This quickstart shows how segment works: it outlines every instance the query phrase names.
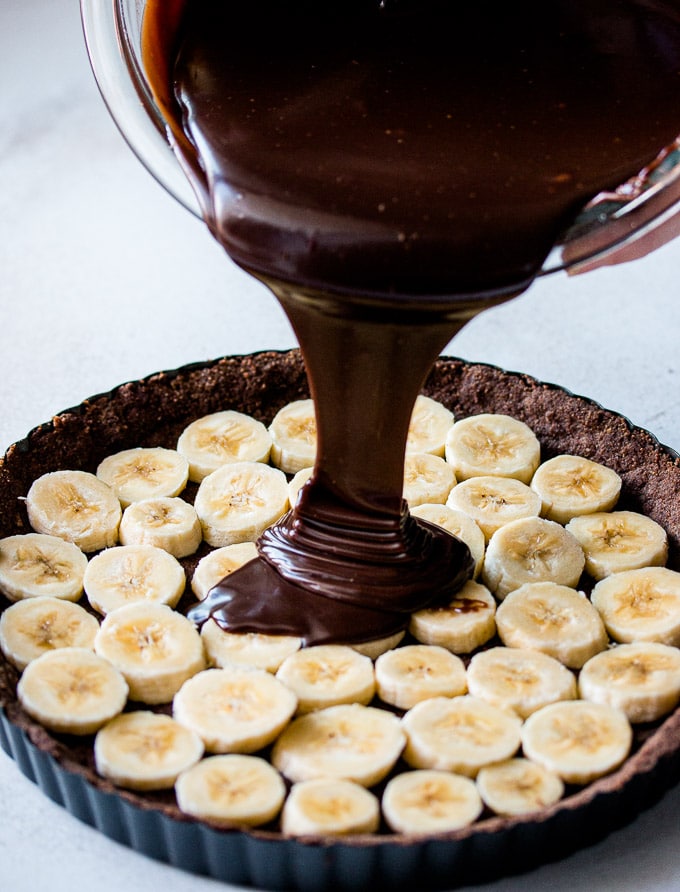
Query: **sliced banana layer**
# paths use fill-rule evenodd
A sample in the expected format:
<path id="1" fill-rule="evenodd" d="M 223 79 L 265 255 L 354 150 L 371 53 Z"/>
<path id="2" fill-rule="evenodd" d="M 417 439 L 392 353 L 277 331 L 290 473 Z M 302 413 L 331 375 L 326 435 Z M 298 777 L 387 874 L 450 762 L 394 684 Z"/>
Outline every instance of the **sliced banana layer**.
<path id="1" fill-rule="evenodd" d="M 179 437 L 176 450 L 187 459 L 189 467 L 189 479 L 195 482 L 199 482 L 211 473 L 226 464 L 245 461 L 268 462 L 271 448 L 271 436 L 263 424 L 250 416 L 233 410 L 226 410 L 201 417 L 187 426 Z"/>
<path id="2" fill-rule="evenodd" d="M 377 659 L 375 666 L 375 675 L 377 692 L 382 701 L 405 711 L 423 700 L 433 697 L 452 697 L 466 693 L 467 689 L 466 673 L 463 661 L 445 648 L 421 644 L 403 646 L 384 654 Z"/>
<path id="3" fill-rule="evenodd" d="M 139 711 L 121 714 L 109 722 L 97 733 L 94 744 L 95 765 L 98 773 L 120 787 L 142 791 L 172 788 L 179 774 L 198 762 L 203 754 L 203 743 L 197 735 L 168 716 L 147 711 Z"/>
<path id="4" fill-rule="evenodd" d="M 487 541 L 500 527 L 509 522 L 523 517 L 540 516 L 542 505 L 540 497 L 526 484 L 516 479 L 490 476 L 476 476 L 458 483 L 451 491 L 446 502 L 447 506 L 464 512 L 474 520 L 483 532 Z"/>
<path id="5" fill-rule="evenodd" d="M 178 560 L 165 550 L 151 545 L 123 545 L 104 550 L 90 560 L 84 576 L 84 586 L 88 601 L 95 610 L 102 614 L 106 614 L 124 605 L 140 601 L 159 603 L 175 607 L 184 592 L 186 581 L 184 570 Z"/>
<path id="6" fill-rule="evenodd" d="M 594 702 L 607 704 L 623 711 L 631 723 L 649 722 L 654 721 L 671 712 L 680 701 L 680 649 L 651 641 L 620 645 L 597 655 L 586 663 L 579 674 L 579 690 L 582 698 Z"/>
<path id="7" fill-rule="evenodd" d="M 290 402 L 276 414 L 269 428 L 272 444 L 270 459 L 272 464 L 286 473 L 294 474 L 305 468 L 312 467 L 315 462 L 317 439 L 316 419 L 314 406 L 312 398 Z"/>
<path id="8" fill-rule="evenodd" d="M 118 608 L 105 617 L 95 639 L 95 653 L 108 660 L 123 674 L 129 686 L 131 700 L 151 704 L 168 703 L 186 680 L 204 668 L 205 662 L 203 647 L 199 633 L 188 619 L 165 605 L 145 602 L 138 602 Z"/>
<path id="9" fill-rule="evenodd" d="M 499 636 L 506 646 L 540 651 L 555 658 L 569 668 L 578 669 L 590 658 L 607 647 L 609 639 L 599 614 L 585 595 L 571 588 L 548 582 L 526 584 L 510 593 L 499 606 L 496 615 L 496 624 Z"/>
<path id="10" fill-rule="evenodd" d="M 447 435 L 445 453 L 447 461 L 453 466 L 457 479 L 462 481 L 472 477 L 487 475 L 514 478 L 528 484 L 540 462 L 540 443 L 531 429 L 521 421 L 508 415 L 484 413 L 457 421 Z"/>
<path id="11" fill-rule="evenodd" d="M 114 545 L 118 540 L 118 530 L 121 519 L 121 505 L 113 490 L 93 474 L 75 470 L 62 470 L 45 474 L 33 481 L 26 498 L 26 506 L 31 527 L 37 532 L 57 537 L 74 544 L 87 553 Z"/>
<path id="12" fill-rule="evenodd" d="M 293 636 L 273 635 L 258 633 L 236 633 L 224 630 L 215 621 L 207 621 L 201 628 L 201 635 L 209 663 L 219 668 L 225 668 L 232 665 L 248 666 L 275 673 L 287 657 L 299 650 L 302 645 L 302 639 Z"/>
<path id="13" fill-rule="evenodd" d="M 544 517 L 565 525 L 574 517 L 600 512 L 609 512 L 615 505 L 619 498 L 622 482 L 618 474 L 604 465 L 576 455 L 562 454 L 546 461 L 537 468 L 530 485 L 541 497 L 544 507 Z"/>
<path id="14" fill-rule="evenodd" d="M 496 632 L 495 616 L 497 603 L 487 588 L 481 584 L 473 581 L 468 581 L 457 593 L 454 599 L 448 605 L 420 610 L 412 614 L 409 626 L 410 633 L 421 643 L 443 647 L 455 654 L 465 654 L 470 653 L 490 640 Z"/>
<path id="15" fill-rule="evenodd" d="M 256 462 L 241 462 L 224 466 L 205 478 L 199 486 L 194 505 L 199 518 L 205 540 L 215 548 L 249 541 L 254 542 L 262 532 L 282 516 L 289 507 L 287 479 L 281 470 Z"/>
<path id="16" fill-rule="evenodd" d="M 282 832 L 289 836 L 342 836 L 351 834 L 374 833 L 378 829 L 380 821 L 380 805 L 377 797 L 362 786 L 349 780 L 324 778 L 300 782 L 293 785 L 283 808 L 281 823 Z"/>
<path id="17" fill-rule="evenodd" d="M 411 453 L 427 453 L 442 457 L 444 456 L 446 438 L 454 422 L 454 414 L 441 403 L 421 394 L 416 399 L 410 421 L 406 446 L 407 455 Z"/>
<path id="18" fill-rule="evenodd" d="M 373 698 L 375 690 L 375 677 L 372 660 L 348 646 L 328 644 L 298 649 L 284 660 L 275 676 L 296 695 L 298 702 L 297 712 L 302 714 L 344 703 L 356 703 L 367 705 Z"/>
<path id="19" fill-rule="evenodd" d="M 37 533 L 29 533 L 7 537 L 0 540 L 0 592 L 11 601 L 46 596 L 77 602 L 83 591 L 83 578 L 87 565 L 87 558 L 79 547 L 58 537 Z"/>
<path id="20" fill-rule="evenodd" d="M 527 719 L 522 728 L 522 745 L 524 753 L 527 757 L 559 775 L 566 783 L 585 784 L 611 772 L 620 766 L 629 753 L 632 742 L 632 728 L 623 712 L 607 705 L 575 700 L 551 704 L 536 712 Z"/>
<path id="21" fill-rule="evenodd" d="M 639 569 L 613 574 L 597 583 L 591 594 L 592 602 L 599 612 L 611 637 L 619 642 L 654 641 L 680 647 L 680 573 L 661 567 Z"/>
<path id="22" fill-rule="evenodd" d="M 200 560 L 193 574 L 191 584 L 192 591 L 198 600 L 205 600 L 210 590 L 226 577 L 249 561 L 255 559 L 258 553 L 254 542 L 245 542 L 218 548 L 210 552 Z"/>
<path id="23" fill-rule="evenodd" d="M 444 833 L 470 825 L 478 818 L 483 809 L 483 803 L 474 781 L 466 777 L 443 771 L 422 769 L 404 773 L 391 779 L 385 789 L 382 799 L 382 809 L 386 822 L 394 832 L 412 835 Z"/>
<path id="24" fill-rule="evenodd" d="M 21 671 L 33 660 L 45 653 L 59 648 L 72 647 L 94 649 L 94 640 L 99 628 L 99 621 L 78 604 L 58 598 L 42 597 L 26 599 L 11 605 L 0 616 L 0 649 L 8 661 Z"/>
<path id="25" fill-rule="evenodd" d="M 201 543 L 202 536 L 201 525 L 194 507 L 180 498 L 154 498 L 135 502 L 125 509 L 120 526 L 120 540 L 123 545 L 149 545 L 165 550 L 175 557 L 180 558 L 193 554 Z"/>
<path id="26" fill-rule="evenodd" d="M 558 774 L 541 765 L 523 758 L 517 758 L 487 766 L 481 769 L 476 779 L 477 787 L 486 806 L 498 815 L 511 816 L 528 814 L 548 807 L 559 801 L 564 793 L 564 784 Z"/>
<path id="27" fill-rule="evenodd" d="M 271 743 L 288 723 L 297 706 L 297 699 L 293 693 L 267 671 L 241 666 L 229 666 L 222 669 L 209 669 L 197 674 L 183 685 L 173 699 L 173 715 L 182 724 L 194 730 L 203 740 L 206 750 L 212 753 L 252 753 Z"/>
<path id="28" fill-rule="evenodd" d="M 458 773 L 473 778 L 484 765 L 510 758 L 519 750 L 521 721 L 515 714 L 468 695 L 451 698 L 434 698 L 423 701 L 412 708 L 401 720 L 407 741 L 403 756 L 406 762 L 414 768 L 427 768 Z"/>
<path id="29" fill-rule="evenodd" d="M 272 764 L 291 781 L 296 782 L 321 778 L 341 778 L 353 781 L 365 787 L 371 787 L 384 778 L 395 765 L 405 744 L 405 735 L 397 716 L 377 708 L 355 704 L 330 707 L 297 718 L 281 733 L 272 750 Z"/>
<path id="30" fill-rule="evenodd" d="M 615 573 L 651 566 L 661 566 L 665 564 L 668 554 L 668 542 L 665 530 L 649 517 L 632 511 L 597 512 L 573 518 L 565 527 L 580 543 L 586 556 L 586 570 L 596 581 Z"/>
<path id="31" fill-rule="evenodd" d="M 404 484 L 403 495 L 411 508 L 427 503 L 443 505 L 456 482 L 452 467 L 442 458 L 433 454 L 411 452 L 406 455 L 404 467 Z"/>
<path id="32" fill-rule="evenodd" d="M 539 517 L 528 517 L 509 522 L 496 531 L 492 536 L 486 550 L 482 575 L 483 581 L 500 601 L 510 592 L 526 583 L 549 581 L 572 587 L 578 586 L 585 564 L 585 556 L 579 543 L 561 524 Z"/>
<path id="33" fill-rule="evenodd" d="M 178 806 L 184 813 L 223 827 L 260 826 L 274 820 L 281 810 L 286 791 L 284 782 L 276 770 L 264 759 L 256 756 L 237 754 L 226 754 L 207 757 L 181 774 L 175 785 Z"/>
<path id="34" fill-rule="evenodd" d="M 174 450 L 158 447 L 138 447 L 107 456 L 98 466 L 96 476 L 113 489 L 120 501 L 122 506 L 126 507 L 133 502 L 149 498 L 177 496 L 183 491 L 187 483 L 189 474 L 189 464 L 186 458 Z"/>
<path id="35" fill-rule="evenodd" d="M 128 696 L 128 687 L 122 674 L 107 660 L 84 648 L 66 647 L 45 653 L 27 665 L 18 683 L 17 694 L 21 706 L 32 718 L 52 731 L 77 735 L 90 735 L 123 710 Z"/>
<path id="36" fill-rule="evenodd" d="M 475 654 L 469 664 L 467 671 L 467 681 L 470 694 L 499 707 L 511 710 L 523 719 L 549 703 L 561 700 L 575 699 L 577 695 L 577 686 L 574 674 L 557 660 L 539 651 L 505 647 L 495 647 Z"/>
<path id="37" fill-rule="evenodd" d="M 468 547 L 475 562 L 473 577 L 477 578 L 481 570 L 484 558 L 485 546 L 485 539 L 484 534 L 474 520 L 462 511 L 440 504 L 425 503 L 411 508 L 411 514 L 443 528 L 464 542 Z"/>

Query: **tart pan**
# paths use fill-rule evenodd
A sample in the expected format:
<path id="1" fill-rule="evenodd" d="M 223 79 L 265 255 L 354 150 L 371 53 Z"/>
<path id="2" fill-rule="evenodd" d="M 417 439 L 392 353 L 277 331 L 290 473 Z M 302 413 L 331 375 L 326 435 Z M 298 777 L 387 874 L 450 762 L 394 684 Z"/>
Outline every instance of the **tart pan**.
<path id="1" fill-rule="evenodd" d="M 171 793 L 137 794 L 115 788 L 95 773 L 90 742 L 52 734 L 32 721 L 20 708 L 15 697 L 16 671 L 0 657 L 0 743 L 25 776 L 70 813 L 123 845 L 179 868 L 227 882 L 272 890 L 451 889 L 523 872 L 592 844 L 635 818 L 680 780 L 680 708 L 658 724 L 636 727 L 633 753 L 618 771 L 583 788 L 570 790 L 556 806 L 522 818 L 484 817 L 463 830 L 426 838 L 383 834 L 342 838 L 285 839 L 276 829 L 223 830 L 181 815 Z M 0 462 L 0 537 L 30 531 L 22 500 L 36 476 L 62 468 L 94 470 L 101 459 L 112 452 L 139 445 L 173 445 L 186 423 L 204 414 L 228 408 L 246 412 L 267 423 L 283 404 L 309 395 L 304 367 L 298 350 L 224 358 L 153 375 L 92 398 L 60 414 L 11 447 Z M 573 452 L 612 466 L 624 480 L 619 507 L 646 513 L 665 527 L 669 537 L 669 567 L 680 570 L 680 458 L 650 434 L 593 402 L 527 376 L 453 358 L 441 358 L 430 375 L 423 392 L 448 405 L 458 418 L 481 412 L 509 413 L 531 425 L 541 442 L 543 460 L 561 452 Z M 190 573 L 201 552 L 184 565 Z M 0 595 L 0 610 L 9 606 Z"/>

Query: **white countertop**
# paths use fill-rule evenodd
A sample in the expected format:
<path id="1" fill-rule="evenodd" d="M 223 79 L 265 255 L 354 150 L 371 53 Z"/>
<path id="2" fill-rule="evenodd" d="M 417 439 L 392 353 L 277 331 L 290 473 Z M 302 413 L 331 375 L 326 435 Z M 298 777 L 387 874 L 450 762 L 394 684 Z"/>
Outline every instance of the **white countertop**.
<path id="1" fill-rule="evenodd" d="M 233 353 L 294 346 L 292 332 L 273 297 L 229 263 L 201 225 L 164 193 L 130 153 L 105 111 L 86 61 L 76 0 L 2 0 L 0 7 L 0 310 L 0 451 L 57 412 L 118 384 L 162 369 Z M 559 274 L 539 281 L 524 297 L 475 319 L 451 344 L 447 353 L 528 373 L 593 398 L 654 432 L 660 440 L 680 451 L 680 239 L 640 261 L 571 278 Z M 46 887 L 56 892 L 78 888 L 132 892 L 161 887 L 167 892 L 196 892 L 235 888 L 186 874 L 133 853 L 83 825 L 48 800 L 0 752 L 0 889 L 24 892 Z M 580 888 L 595 892 L 668 892 L 680 889 L 680 787 L 632 824 L 597 846 L 526 876 L 479 887 L 479 892 L 565 892 Z"/>

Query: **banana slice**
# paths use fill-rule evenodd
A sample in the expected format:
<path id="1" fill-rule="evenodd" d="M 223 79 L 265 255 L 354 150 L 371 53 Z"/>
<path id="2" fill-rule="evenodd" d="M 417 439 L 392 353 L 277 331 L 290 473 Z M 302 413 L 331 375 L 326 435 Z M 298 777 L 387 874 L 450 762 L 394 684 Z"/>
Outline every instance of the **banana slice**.
<path id="1" fill-rule="evenodd" d="M 565 524 L 575 517 L 600 512 L 609 512 L 615 505 L 619 498 L 622 482 L 618 474 L 604 465 L 576 455 L 561 454 L 543 463 L 536 471 L 531 481 L 531 488 L 537 492 L 543 501 L 545 517 L 558 523 Z"/>
<path id="2" fill-rule="evenodd" d="M 456 422 L 450 430 L 446 439 L 445 456 L 454 469 L 457 479 L 463 481 L 476 476 L 494 476 L 514 478 L 524 483 L 529 483 L 540 462 L 540 443 L 530 427 L 519 420 L 507 415 L 486 413 L 468 417 Z"/>
<path id="3" fill-rule="evenodd" d="M 521 721 L 515 714 L 468 695 L 451 698 L 432 698 L 419 703 L 406 713 L 401 723 L 408 739 L 403 755 L 404 760 L 413 768 L 426 768 L 457 773 L 474 778 L 483 765 L 511 758 L 519 748 Z"/>
<path id="4" fill-rule="evenodd" d="M 597 583 L 591 594 L 592 602 L 602 617 L 609 635 L 618 642 L 654 641 L 680 647 L 680 573 L 661 567 L 639 569 L 613 574 Z"/>
<path id="5" fill-rule="evenodd" d="M 193 506 L 179 498 L 162 497 L 142 500 L 133 503 L 125 509 L 120 526 L 120 540 L 123 545 L 151 545 L 166 551 L 176 558 L 181 558 L 193 554 L 201 543 L 202 536 L 201 525 L 196 511 Z"/>
<path id="6" fill-rule="evenodd" d="M 381 700 L 400 709 L 409 709 L 417 703 L 432 697 L 451 697 L 463 694 L 467 691 L 466 671 L 462 660 L 445 648 L 421 644 L 416 644 L 398 648 L 384 654 L 377 659 L 375 666 L 376 689 Z"/>
<path id="7" fill-rule="evenodd" d="M 285 659 L 276 673 L 276 677 L 296 695 L 298 702 L 297 712 L 302 714 L 344 703 L 358 703 L 366 705 L 372 700 L 375 690 L 375 678 L 373 664 L 370 658 L 347 646 L 328 644 L 298 649 Z"/>
<path id="8" fill-rule="evenodd" d="M 204 539 L 212 546 L 219 547 L 256 540 L 264 530 L 281 517 L 289 507 L 287 479 L 281 470 L 255 462 L 242 462 L 224 466 L 205 478 L 199 486 L 194 505 L 200 519 Z"/>
<path id="9" fill-rule="evenodd" d="M 123 674 L 129 686 L 131 700 L 151 704 L 168 703 L 186 680 L 204 668 L 205 662 L 202 642 L 198 632 L 190 621 L 166 605 L 146 602 L 139 602 L 116 608 L 105 617 L 95 639 L 95 653 L 108 660 Z"/>
<path id="10" fill-rule="evenodd" d="M 313 712 L 294 719 L 277 739 L 272 751 L 272 764 L 285 776 L 293 782 L 324 778 L 348 779 L 366 787 L 372 787 L 385 777 L 397 762 L 405 743 L 405 736 L 398 717 L 384 710 L 358 704 L 344 704 Z"/>
<path id="11" fill-rule="evenodd" d="M 158 447 L 137 447 L 108 456 L 98 466 L 96 476 L 113 489 L 124 508 L 133 502 L 149 498 L 178 496 L 187 485 L 189 473 L 189 464 L 186 458 L 174 450 Z"/>
<path id="12" fill-rule="evenodd" d="M 209 756 L 181 774 L 175 785 L 178 806 L 184 813 L 222 827 L 236 827 L 241 826 L 256 827 L 270 822 L 279 814 L 286 794 L 285 784 L 276 770 L 264 759 L 256 756 L 235 754 Z"/>
<path id="13" fill-rule="evenodd" d="M 490 640 L 496 632 L 495 616 L 496 610 L 496 602 L 487 588 L 481 584 L 473 581 L 468 581 L 457 593 L 454 599 L 443 607 L 428 608 L 412 613 L 408 631 L 421 643 L 443 647 L 454 653 L 470 653 Z"/>
<path id="14" fill-rule="evenodd" d="M 245 542 L 218 548 L 210 552 L 201 559 L 195 569 L 191 582 L 192 591 L 198 600 L 205 600 L 210 590 L 231 573 L 251 560 L 256 559 L 258 552 L 254 542 Z"/>
<path id="15" fill-rule="evenodd" d="M 211 473 L 226 464 L 243 461 L 268 462 L 271 449 L 271 436 L 263 424 L 250 416 L 233 410 L 227 410 L 203 416 L 187 426 L 181 434 L 177 443 L 177 451 L 187 459 L 189 467 L 189 480 L 198 483 Z"/>
<path id="16" fill-rule="evenodd" d="M 631 723 L 649 722 L 654 721 L 671 712 L 680 701 L 680 650 L 673 646 L 652 642 L 642 642 L 620 645 L 597 655 L 586 663 L 579 674 L 579 691 L 583 699 L 616 707 L 624 712 Z"/>
<path id="17" fill-rule="evenodd" d="M 147 711 L 137 711 L 120 715 L 110 721 L 97 733 L 94 743 L 94 758 L 97 772 L 112 781 L 116 786 L 139 791 L 158 790 L 172 788 L 179 774 L 197 763 L 203 754 L 203 743 L 197 735 L 168 716 Z"/>
<path id="18" fill-rule="evenodd" d="M 83 578 L 87 564 L 87 557 L 77 546 L 58 537 L 37 533 L 27 533 L 0 539 L 0 592 L 11 601 L 46 596 L 64 599 L 70 601 L 77 601 L 83 593 Z"/>
<path id="19" fill-rule="evenodd" d="M 444 505 L 451 489 L 455 486 L 456 480 L 452 469 L 443 458 L 432 454 L 411 452 L 406 455 L 404 466 L 404 484 L 403 495 L 411 508 L 427 503 Z"/>
<path id="20" fill-rule="evenodd" d="M 496 531 L 492 536 L 486 550 L 482 578 L 498 600 L 503 600 L 508 593 L 526 583 L 548 581 L 571 587 L 577 587 L 585 565 L 585 556 L 579 542 L 561 524 L 539 517 L 528 517 L 509 522 Z"/>
<path id="21" fill-rule="evenodd" d="M 559 801 L 564 793 L 564 784 L 559 775 L 543 766 L 524 758 L 517 758 L 487 766 L 480 770 L 476 780 L 478 790 L 486 806 L 498 815 L 505 817 L 528 814 L 548 807 Z"/>
<path id="22" fill-rule="evenodd" d="M 128 687 L 122 674 L 108 661 L 85 648 L 67 647 L 50 651 L 31 661 L 26 667 L 18 683 L 17 694 L 21 707 L 35 720 L 52 731 L 82 736 L 92 734 L 124 709 L 128 694 Z"/>
<path id="23" fill-rule="evenodd" d="M 182 724 L 199 734 L 208 753 L 252 753 L 271 743 L 288 723 L 297 706 L 297 700 L 294 694 L 267 671 L 241 666 L 230 666 L 222 669 L 209 669 L 199 673 L 187 681 L 176 694 L 173 701 L 173 716 Z"/>
<path id="24" fill-rule="evenodd" d="M 76 647 L 94 650 L 94 639 L 99 628 L 98 620 L 77 604 L 57 598 L 42 597 L 27 599 L 13 604 L 0 615 L 0 649 L 8 661 L 21 672 L 33 660 L 49 651 L 65 647 Z"/>
<path id="25" fill-rule="evenodd" d="M 284 472 L 294 474 L 303 469 L 313 466 L 315 462 L 317 439 L 316 419 L 313 399 L 304 399 L 289 403 L 276 414 L 269 428 L 272 444 L 270 456 L 271 463 Z"/>
<path id="26" fill-rule="evenodd" d="M 668 554 L 668 544 L 666 532 L 660 525 L 647 516 L 631 511 L 597 512 L 573 518 L 565 527 L 580 542 L 586 557 L 586 570 L 596 581 L 615 573 L 650 566 L 661 566 L 665 564 Z"/>
<path id="27" fill-rule="evenodd" d="M 411 508 L 411 514 L 443 528 L 464 542 L 468 547 L 475 562 L 473 574 L 474 578 L 478 577 L 481 571 L 484 558 L 485 546 L 485 536 L 475 521 L 462 511 L 443 505 L 425 503 Z"/>
<path id="28" fill-rule="evenodd" d="M 289 502 L 291 507 L 295 507 L 302 486 L 311 478 L 314 468 L 312 467 L 306 467 L 294 474 L 288 485 L 289 491 Z"/>
<path id="29" fill-rule="evenodd" d="M 511 710 L 523 719 L 549 703 L 560 700 L 577 699 L 577 686 L 574 674 L 557 660 L 539 651 L 505 647 L 494 647 L 476 654 L 469 663 L 467 671 L 467 681 L 470 694 L 496 706 Z"/>
<path id="30" fill-rule="evenodd" d="M 186 581 L 184 570 L 178 560 L 165 550 L 151 545 L 123 545 L 104 550 L 90 560 L 84 575 L 84 587 L 87 598 L 92 607 L 103 615 L 121 606 L 139 601 L 165 604 L 174 608 L 184 592 Z"/>
<path id="31" fill-rule="evenodd" d="M 207 621 L 201 628 L 201 634 L 209 664 L 222 669 L 232 665 L 248 666 L 275 673 L 287 657 L 299 650 L 302 645 L 302 639 L 294 636 L 272 635 L 257 633 L 235 633 L 222 629 L 215 621 Z"/>
<path id="32" fill-rule="evenodd" d="M 62 470 L 44 474 L 33 482 L 26 497 L 26 506 L 31 527 L 37 532 L 57 537 L 74 544 L 87 553 L 114 545 L 118 540 L 118 530 L 121 519 L 121 505 L 113 490 L 93 474 L 81 471 Z"/>
<path id="33" fill-rule="evenodd" d="M 585 595 L 571 588 L 548 582 L 525 584 L 509 594 L 499 606 L 496 613 L 496 625 L 499 636 L 505 646 L 540 651 L 556 659 L 569 668 L 578 669 L 590 658 L 608 646 L 608 637 L 600 615 Z"/>
<path id="34" fill-rule="evenodd" d="M 380 803 L 376 796 L 360 785 L 348 780 L 326 778 L 301 782 L 293 785 L 283 808 L 281 823 L 282 832 L 289 836 L 336 836 L 353 834 L 374 833 L 378 829 L 380 821 Z"/>
<path id="35" fill-rule="evenodd" d="M 522 745 L 525 756 L 559 775 L 566 784 L 586 784 L 613 771 L 621 765 L 628 755 L 632 742 L 632 728 L 623 712 L 608 705 L 593 703 L 581 700 L 555 702 L 530 715 L 522 727 Z"/>
<path id="36" fill-rule="evenodd" d="M 405 635 L 405 631 L 400 631 L 392 635 L 382 638 L 364 642 L 354 643 L 349 643 L 348 646 L 359 653 L 370 658 L 371 660 L 375 660 L 382 654 L 397 647 Z"/>
<path id="37" fill-rule="evenodd" d="M 509 522 L 524 517 L 539 516 L 542 508 L 541 498 L 530 487 L 517 479 L 492 476 L 477 476 L 465 480 L 453 487 L 446 502 L 448 507 L 460 510 L 472 518 L 481 529 L 487 542 L 500 527 Z"/>
<path id="38" fill-rule="evenodd" d="M 443 771 L 423 769 L 404 773 L 393 778 L 388 782 L 382 797 L 382 810 L 386 822 L 394 832 L 412 835 L 443 833 L 468 826 L 478 818 L 483 809 L 483 803 L 474 781 L 466 777 Z"/>
<path id="39" fill-rule="evenodd" d="M 441 403 L 421 394 L 416 399 L 411 417 L 407 436 L 406 453 L 427 453 L 442 457 L 444 456 L 446 438 L 454 422 L 453 413 Z"/>

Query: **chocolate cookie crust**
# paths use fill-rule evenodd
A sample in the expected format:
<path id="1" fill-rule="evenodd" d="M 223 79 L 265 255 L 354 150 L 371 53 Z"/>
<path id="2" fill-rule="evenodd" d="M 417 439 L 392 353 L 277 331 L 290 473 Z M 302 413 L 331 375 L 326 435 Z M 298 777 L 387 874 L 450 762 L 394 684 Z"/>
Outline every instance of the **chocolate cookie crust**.
<path id="1" fill-rule="evenodd" d="M 680 709 L 658 725 L 637 727 L 634 753 L 619 771 L 571 794 L 539 815 L 514 819 L 484 818 L 468 829 L 447 834 L 433 842 L 383 835 L 312 843 L 283 839 L 275 827 L 254 831 L 219 831 L 182 816 L 171 793 L 136 794 L 116 788 L 95 773 L 90 742 L 51 734 L 24 715 L 15 698 L 17 672 L 0 658 L 0 742 L 26 775 L 78 817 L 132 847 L 183 868 L 226 880 L 272 888 L 322 889 L 342 886 L 352 875 L 352 888 L 381 887 L 388 881 L 391 888 L 443 888 L 484 881 L 526 869 L 592 843 L 634 817 L 680 778 Z M 143 381 L 128 383 L 62 413 L 11 447 L 0 463 L 0 537 L 30 531 L 22 500 L 36 476 L 62 468 L 93 470 L 106 454 L 139 445 L 173 446 L 186 423 L 202 415 L 228 408 L 246 412 L 267 424 L 285 403 L 309 395 L 303 363 L 297 350 L 226 358 L 153 375 Z M 543 460 L 564 451 L 579 454 L 612 467 L 623 479 L 620 507 L 648 514 L 668 531 L 670 549 L 668 567 L 680 570 L 680 458 L 648 433 L 590 401 L 524 375 L 506 373 L 494 367 L 445 358 L 437 361 L 423 392 L 447 405 L 458 418 L 482 412 L 504 412 L 525 421 L 541 440 Z M 265 867 L 256 856 L 260 846 L 285 846 L 280 857 Z M 183 562 L 189 575 L 203 552 Z M 318 868 L 318 851 L 324 851 L 324 868 Z M 357 848 L 362 851 L 362 867 L 356 868 Z M 0 611 L 8 604 L 0 596 Z"/>

